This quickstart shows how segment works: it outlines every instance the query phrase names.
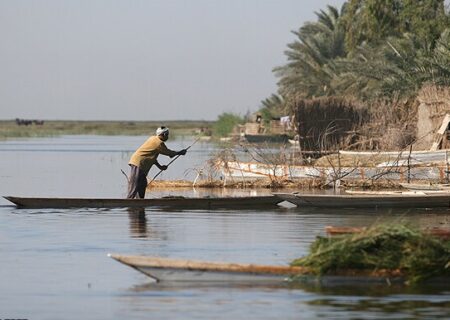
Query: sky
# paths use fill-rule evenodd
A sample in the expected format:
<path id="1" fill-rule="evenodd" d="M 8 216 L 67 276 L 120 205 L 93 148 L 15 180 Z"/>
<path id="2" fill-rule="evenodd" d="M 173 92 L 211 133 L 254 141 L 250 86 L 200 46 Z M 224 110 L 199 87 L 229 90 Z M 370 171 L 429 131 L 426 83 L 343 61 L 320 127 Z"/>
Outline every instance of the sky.
<path id="1" fill-rule="evenodd" d="M 345 0 L 0 0 L 0 119 L 93 120 L 215 120 L 221 113 L 230 112 L 241 115 L 256 111 L 264 99 L 277 92 L 277 79 L 272 72 L 273 68 L 286 63 L 285 49 L 295 38 L 291 31 L 298 30 L 306 21 L 316 21 L 315 12 L 332 5 L 340 8 Z"/>

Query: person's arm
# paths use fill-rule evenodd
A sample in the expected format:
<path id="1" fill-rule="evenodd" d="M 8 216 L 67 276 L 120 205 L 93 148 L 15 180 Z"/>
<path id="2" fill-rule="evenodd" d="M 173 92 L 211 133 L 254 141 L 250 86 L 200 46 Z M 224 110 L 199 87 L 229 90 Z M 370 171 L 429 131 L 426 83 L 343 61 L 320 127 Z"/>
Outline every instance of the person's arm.
<path id="1" fill-rule="evenodd" d="M 185 155 L 187 151 L 186 149 L 183 149 L 179 151 L 175 151 L 168 149 L 164 143 L 162 143 L 160 147 L 160 154 L 162 154 L 170 157 L 171 158 L 178 155 Z"/>

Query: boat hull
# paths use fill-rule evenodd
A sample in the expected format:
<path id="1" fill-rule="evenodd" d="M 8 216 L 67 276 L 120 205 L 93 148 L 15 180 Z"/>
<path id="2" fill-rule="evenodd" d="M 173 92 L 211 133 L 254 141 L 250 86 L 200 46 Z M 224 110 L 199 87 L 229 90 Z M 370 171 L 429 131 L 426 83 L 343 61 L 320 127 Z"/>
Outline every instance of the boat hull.
<path id="1" fill-rule="evenodd" d="M 164 258 L 158 257 L 110 254 L 108 256 L 148 276 L 157 282 L 166 284 L 187 285 L 211 284 L 238 285 L 278 285 L 307 283 L 325 285 L 342 285 L 395 284 L 404 284 L 406 279 L 401 276 L 388 273 L 384 275 L 375 275 L 370 272 L 358 271 L 349 272 L 348 275 L 329 275 L 315 276 L 308 268 L 304 267 L 277 266 L 231 263 L 209 262 Z M 429 283 L 442 285 L 448 284 L 448 278 L 432 279 Z"/>
<path id="2" fill-rule="evenodd" d="M 247 142 L 252 143 L 287 143 L 289 139 L 288 135 L 284 134 L 275 134 L 271 135 L 267 134 L 245 134 L 244 136 L 247 141 Z"/>
<path id="3" fill-rule="evenodd" d="M 110 254 L 110 257 L 145 274 L 153 279 L 157 281 L 190 282 L 207 282 L 244 283 L 280 283 L 299 273 L 305 272 L 305 269 L 301 267 L 277 266 L 271 266 L 233 263 L 207 262 L 192 260 L 171 259 L 158 257 L 124 255 Z"/>
<path id="4" fill-rule="evenodd" d="M 427 184 L 421 183 L 423 184 L 415 183 L 400 183 L 400 185 L 404 188 L 409 190 L 422 191 L 449 191 L 450 193 L 450 186 L 447 184 Z"/>
<path id="5" fill-rule="evenodd" d="M 423 208 L 446 207 L 450 207 L 450 193 L 432 194 L 407 194 L 399 195 L 395 194 L 373 195 L 350 194 L 336 195 L 327 195 L 283 193 L 276 193 L 275 195 L 281 199 L 287 201 L 300 207 L 313 207 L 336 208 L 376 208 L 380 207 L 393 208 Z"/>
<path id="6" fill-rule="evenodd" d="M 196 209 L 246 209 L 259 208 L 276 207 L 280 201 L 277 197 L 271 196 L 262 196 L 202 198 L 190 198 L 176 197 L 145 199 L 130 199 L 96 198 L 49 198 L 27 197 L 18 197 L 6 196 L 4 198 L 15 204 L 19 208 L 148 208 Z"/>
<path id="7" fill-rule="evenodd" d="M 407 181 L 409 176 L 415 180 L 440 181 L 446 179 L 446 175 L 447 167 L 442 165 L 424 166 L 412 166 L 410 168 L 396 164 L 386 164 L 385 166 L 371 167 L 341 167 L 338 171 L 336 167 L 325 167 L 305 165 L 295 165 L 269 164 L 254 162 L 224 161 L 218 161 L 217 165 L 225 179 L 250 180 L 266 178 L 274 178 L 298 180 L 307 179 L 320 179 L 328 182 L 332 182 L 338 179 L 344 181 L 354 181 L 371 179 L 384 180 L 403 182 Z"/>
<path id="8" fill-rule="evenodd" d="M 222 282 L 231 283 L 235 282 L 240 283 L 264 282 L 265 283 L 280 283 L 289 279 L 289 276 L 279 275 L 270 275 L 246 273 L 210 271 L 186 269 L 185 270 L 175 269 L 167 269 L 152 267 L 135 267 L 135 269 L 145 274 L 156 281 L 186 282 L 191 281 L 213 282 L 216 283 Z"/>

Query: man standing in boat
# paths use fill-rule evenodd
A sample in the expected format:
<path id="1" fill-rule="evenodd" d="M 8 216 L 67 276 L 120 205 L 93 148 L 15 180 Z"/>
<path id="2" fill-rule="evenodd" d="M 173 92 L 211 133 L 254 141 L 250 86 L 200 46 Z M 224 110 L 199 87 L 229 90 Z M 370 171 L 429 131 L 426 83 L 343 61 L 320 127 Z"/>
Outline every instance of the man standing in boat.
<path id="1" fill-rule="evenodd" d="M 151 137 L 138 148 L 132 156 L 129 162 L 130 170 L 130 175 L 128 183 L 128 193 L 127 198 L 131 199 L 138 198 L 144 198 L 147 185 L 147 176 L 152 166 L 155 165 L 161 170 L 166 170 L 168 166 L 159 164 L 157 160 L 158 155 L 161 154 L 168 156 L 171 158 L 178 155 L 185 155 L 187 151 L 184 149 L 180 151 L 174 151 L 167 148 L 164 142 L 168 140 L 169 136 L 169 129 L 163 126 L 156 129 L 156 135 Z"/>

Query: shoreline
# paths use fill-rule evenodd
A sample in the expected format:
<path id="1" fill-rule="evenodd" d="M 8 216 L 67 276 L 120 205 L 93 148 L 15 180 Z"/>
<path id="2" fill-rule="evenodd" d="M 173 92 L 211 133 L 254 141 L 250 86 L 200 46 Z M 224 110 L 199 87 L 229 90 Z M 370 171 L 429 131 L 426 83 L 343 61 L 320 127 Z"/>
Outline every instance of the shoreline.
<path id="1" fill-rule="evenodd" d="M 5 140 L 11 138 L 28 138 L 67 135 L 148 135 L 154 132 L 156 128 L 162 125 L 168 126 L 171 130 L 173 136 L 182 135 L 200 135 L 206 128 L 210 128 L 215 121 L 191 120 L 182 120 L 178 121 L 174 120 L 158 121 L 107 121 L 87 120 L 83 121 L 73 120 L 28 120 L 25 125 L 22 118 L 17 120 L 0 120 L 0 140 Z"/>

